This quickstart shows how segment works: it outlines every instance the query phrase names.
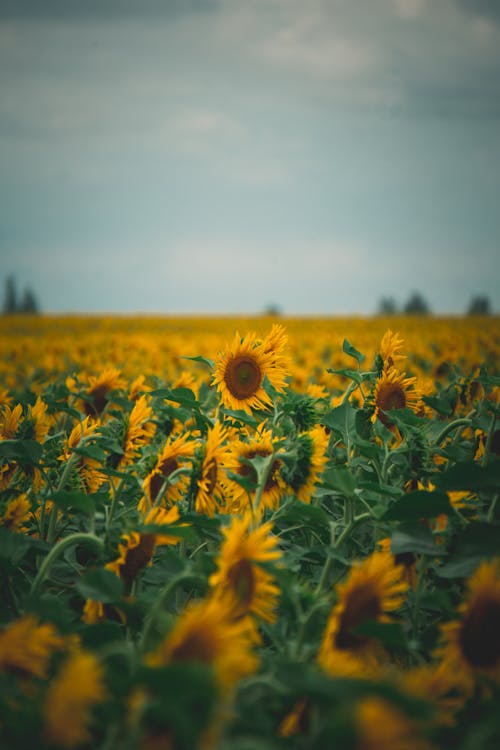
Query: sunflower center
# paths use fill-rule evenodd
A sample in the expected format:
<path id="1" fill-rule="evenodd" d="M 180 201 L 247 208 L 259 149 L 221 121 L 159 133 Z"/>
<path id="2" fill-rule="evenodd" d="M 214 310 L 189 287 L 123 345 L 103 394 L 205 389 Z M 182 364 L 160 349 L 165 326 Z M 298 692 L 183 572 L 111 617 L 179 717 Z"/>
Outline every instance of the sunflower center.
<path id="1" fill-rule="evenodd" d="M 249 610 L 254 599 L 256 586 L 255 577 L 252 564 L 248 559 L 241 559 L 232 565 L 228 571 L 227 578 L 229 586 L 235 598 L 236 608 L 234 612 L 235 617 L 240 617 L 245 615 Z"/>
<path id="2" fill-rule="evenodd" d="M 173 648 L 171 654 L 171 660 L 174 662 L 199 662 L 209 664 L 213 662 L 214 656 L 214 644 L 211 642 L 209 632 L 204 632 L 200 629 L 193 629 L 185 635 L 178 645 Z"/>
<path id="3" fill-rule="evenodd" d="M 255 359 L 249 356 L 237 356 L 228 362 L 224 375 L 224 379 L 227 387 L 233 397 L 240 400 L 246 399 L 254 395 L 260 387 L 262 376 L 261 370 Z"/>
<path id="4" fill-rule="evenodd" d="M 165 481 L 179 466 L 176 457 L 171 457 L 164 460 L 152 476 L 150 482 L 150 496 L 152 501 L 154 502 L 158 495 Z"/>
<path id="5" fill-rule="evenodd" d="M 204 478 L 206 482 L 206 490 L 207 494 L 211 495 L 215 488 L 217 480 L 217 462 L 213 458 L 205 470 L 204 474 Z"/>
<path id="6" fill-rule="evenodd" d="M 500 628 L 500 600 L 491 600 L 478 601 L 465 616 L 459 634 L 459 641 L 462 652 L 469 663 L 474 667 L 479 668 L 494 667 L 500 662 L 500 642 L 498 635 Z"/>
<path id="7" fill-rule="evenodd" d="M 351 591 L 346 600 L 343 612 L 340 619 L 339 628 L 335 635 L 334 642 L 336 647 L 343 650 L 348 649 L 355 650 L 363 647 L 370 640 L 365 636 L 352 632 L 356 628 L 365 622 L 376 619 L 380 612 L 380 602 L 370 583 L 365 583 L 357 587 Z"/>
<path id="8" fill-rule="evenodd" d="M 130 589 L 133 581 L 142 568 L 146 566 L 151 560 L 155 547 L 155 534 L 143 533 L 140 536 L 140 541 L 137 546 L 127 550 L 125 563 L 121 567 L 120 574 L 125 584 L 127 589 Z"/>
<path id="9" fill-rule="evenodd" d="M 86 401 L 84 403 L 84 410 L 87 416 L 92 416 L 96 413 L 101 415 L 107 403 L 107 399 L 106 397 L 109 389 L 103 384 L 92 389 L 89 393 L 92 399 L 92 405 Z"/>
<path id="10" fill-rule="evenodd" d="M 379 411 L 379 420 L 386 426 L 390 426 L 392 423 L 388 417 L 383 413 L 395 409 L 403 409 L 407 404 L 405 390 L 398 383 L 387 383 L 380 391 L 377 398 L 377 404 Z"/>

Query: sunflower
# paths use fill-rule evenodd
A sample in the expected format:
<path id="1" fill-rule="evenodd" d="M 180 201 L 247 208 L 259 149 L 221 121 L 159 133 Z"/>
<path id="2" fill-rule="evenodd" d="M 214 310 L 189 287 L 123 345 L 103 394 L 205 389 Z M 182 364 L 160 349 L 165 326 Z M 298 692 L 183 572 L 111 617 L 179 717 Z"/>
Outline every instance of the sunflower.
<path id="1" fill-rule="evenodd" d="M 99 462 L 91 457 L 82 455 L 79 459 L 76 468 L 77 473 L 86 490 L 91 493 L 95 493 L 108 477 L 101 472 Z M 86 438 L 93 434 L 99 427 L 99 422 L 92 422 L 90 417 L 86 416 L 83 422 L 78 422 L 72 430 L 65 444 L 64 452 L 59 456 L 59 460 L 66 461 L 71 457 L 74 449 L 78 447 L 82 439 Z"/>
<path id="2" fill-rule="evenodd" d="M 416 387 L 416 377 L 405 378 L 405 373 L 402 373 L 393 368 L 383 372 L 381 376 L 377 381 L 375 386 L 374 395 L 375 410 L 372 419 L 374 421 L 378 418 L 385 426 L 390 428 L 393 424 L 386 412 L 391 410 L 409 408 L 416 412 L 419 408 L 420 394 Z"/>
<path id="3" fill-rule="evenodd" d="M 40 397 L 38 397 L 34 405 L 29 408 L 28 418 L 33 421 L 34 439 L 41 444 L 45 439 L 53 422 L 52 418 L 47 413 L 47 404 L 44 403 Z"/>
<path id="4" fill-rule="evenodd" d="M 393 556 L 385 552 L 376 551 L 363 561 L 354 563 L 345 582 L 337 587 L 338 600 L 331 612 L 323 638 L 318 657 L 321 667 L 330 674 L 335 675 L 341 674 L 356 675 L 378 668 L 380 650 L 377 643 L 356 630 L 362 625 L 371 621 L 390 622 L 387 612 L 395 610 L 403 603 L 408 584 L 404 579 L 402 567 L 395 564 Z"/>
<path id="5" fill-rule="evenodd" d="M 322 426 L 318 425 L 311 430 L 300 434 L 297 441 L 297 459 L 294 465 L 285 478 L 290 489 L 298 499 L 305 503 L 310 503 L 315 487 L 328 460 L 327 451 L 329 438 Z"/>
<path id="6" fill-rule="evenodd" d="M 416 723 L 412 720 L 397 707 L 381 697 L 375 696 L 369 696 L 359 701 L 355 708 L 355 731 L 356 739 L 354 747 L 358 750 L 431 750 L 431 746 L 423 737 Z"/>
<path id="7" fill-rule="evenodd" d="M 272 575 L 261 567 L 261 563 L 277 560 L 282 556 L 277 546 L 278 540 L 271 532 L 271 523 L 266 523 L 250 531 L 251 516 L 247 514 L 242 518 L 233 518 L 231 524 L 223 530 L 224 540 L 217 563 L 217 571 L 210 576 L 209 583 L 215 597 L 225 601 L 233 618 L 238 619 L 251 614 L 260 619 L 270 622 L 274 621 L 277 601 L 280 592 Z"/>
<path id="8" fill-rule="evenodd" d="M 114 561 L 107 563 L 105 567 L 113 572 L 123 580 L 127 591 L 131 588 L 133 582 L 141 570 L 150 563 L 156 547 L 162 545 L 175 544 L 179 541 L 177 537 L 166 534 L 133 531 L 122 536 L 123 542 L 118 545 L 119 556 Z M 144 517 L 144 524 L 161 525 L 169 526 L 179 520 L 179 508 L 175 506 L 167 510 L 159 507 L 151 509 Z"/>
<path id="9" fill-rule="evenodd" d="M 265 409 L 272 405 L 272 400 L 265 391 L 263 385 L 266 376 L 274 388 L 279 391 L 283 390 L 285 378 L 287 374 L 280 353 L 277 357 L 271 348 L 272 342 L 258 342 L 255 333 L 250 333 L 242 339 L 237 332 L 232 343 L 217 358 L 212 382 L 220 392 L 223 405 L 229 409 L 243 410 L 249 414 L 254 409 Z"/>
<path id="10" fill-rule="evenodd" d="M 399 354 L 399 350 L 404 346 L 404 341 L 397 333 L 393 333 L 392 330 L 388 329 L 382 338 L 380 345 L 380 357 L 382 358 L 384 371 L 387 371 L 391 369 L 398 363 L 406 358 L 406 355 Z"/>
<path id="11" fill-rule="evenodd" d="M 468 594 L 458 609 L 460 619 L 443 625 L 442 630 L 444 643 L 437 653 L 451 672 L 461 676 L 466 687 L 472 690 L 476 681 L 488 679 L 500 685 L 500 558 L 481 564 L 467 582 Z"/>
<path id="12" fill-rule="evenodd" d="M 26 523 L 31 516 L 31 505 L 26 494 L 24 493 L 10 501 L 9 501 L 0 521 L 0 526 L 2 526 L 13 531 L 26 531 L 27 529 Z"/>
<path id="13" fill-rule="evenodd" d="M 85 393 L 85 398 L 82 402 L 81 407 L 85 414 L 89 416 L 97 416 L 101 415 L 108 403 L 110 393 L 122 387 L 123 383 L 121 377 L 120 371 L 115 368 L 108 368 L 102 372 L 99 376 L 88 376 L 88 387 Z"/>
<path id="14" fill-rule="evenodd" d="M 197 443 L 189 439 L 189 435 L 183 435 L 167 442 L 157 460 L 156 466 L 145 479 L 143 485 L 146 496 L 139 510 L 144 510 L 154 504 L 164 484 L 174 472 L 183 467 L 184 463 L 192 458 Z M 168 484 L 162 500 L 167 504 L 177 502 L 183 497 L 189 486 L 189 477 L 183 474 L 177 477 L 175 483 Z"/>
<path id="15" fill-rule="evenodd" d="M 0 420 L 0 440 L 15 438 L 21 422 L 22 414 L 22 404 L 18 403 L 13 409 L 8 405 L 4 405 Z"/>
<path id="16" fill-rule="evenodd" d="M 67 748 L 75 747 L 90 740 L 89 727 L 91 716 L 90 712 L 94 704 L 101 702 L 105 699 L 105 694 L 103 669 L 93 654 L 87 651 L 79 650 L 72 653 L 63 664 L 48 688 L 44 705 L 45 734 L 50 743 Z"/>
<path id="17" fill-rule="evenodd" d="M 137 456 L 140 447 L 144 445 L 151 440 L 155 432 L 156 426 L 151 420 L 152 412 L 152 407 L 148 405 L 146 395 L 143 395 L 137 399 L 129 416 L 123 445 L 124 451 L 117 468 L 119 470 L 131 464 Z"/>
<path id="18" fill-rule="evenodd" d="M 247 477 L 257 479 L 256 470 L 246 462 L 251 459 L 258 457 L 265 458 L 274 454 L 276 440 L 274 440 L 270 430 L 261 429 L 255 438 L 245 442 L 241 440 L 234 441 L 229 449 L 225 465 L 225 469 L 243 478 Z M 285 489 L 285 483 L 280 474 L 282 463 L 278 454 L 272 462 L 263 490 L 260 501 L 260 512 L 267 508 L 275 510 L 279 507 L 279 502 Z M 248 501 L 246 489 L 234 479 L 228 476 L 227 481 L 227 492 L 229 496 L 227 509 L 231 512 L 244 512 L 248 506 Z"/>
<path id="19" fill-rule="evenodd" d="M 224 692 L 231 691 L 244 676 L 256 671 L 259 662 L 252 651 L 255 637 L 252 624 L 248 618 L 236 620 L 230 617 L 228 611 L 218 599 L 212 597 L 189 605 L 181 615 L 171 631 L 158 647 L 146 660 L 150 667 L 158 667 L 172 663 L 200 663 L 212 667 L 217 683 Z"/>
<path id="20" fill-rule="evenodd" d="M 9 624 L 0 634 L 0 671 L 16 672 L 25 675 L 31 675 L 41 678 L 46 678 L 49 664 L 54 652 L 61 650 L 66 647 L 66 639 L 59 635 L 52 624 L 48 623 L 40 624 L 34 615 L 28 614 Z"/>
<path id="21" fill-rule="evenodd" d="M 197 481 L 197 491 L 195 501 L 195 508 L 198 513 L 204 513 L 209 516 L 213 516 L 218 510 L 223 501 L 223 467 L 227 451 L 224 443 L 228 431 L 217 421 L 214 426 L 209 430 L 204 448 L 204 454 L 200 470 L 200 475 Z"/>

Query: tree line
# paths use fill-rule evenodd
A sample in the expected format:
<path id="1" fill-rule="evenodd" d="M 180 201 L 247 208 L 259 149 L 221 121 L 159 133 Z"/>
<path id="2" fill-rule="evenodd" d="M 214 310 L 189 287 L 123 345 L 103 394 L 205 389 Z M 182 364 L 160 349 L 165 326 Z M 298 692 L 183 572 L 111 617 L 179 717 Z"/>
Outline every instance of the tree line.
<path id="1" fill-rule="evenodd" d="M 38 299 L 30 287 L 26 287 L 22 293 L 18 294 L 16 282 L 14 276 L 8 276 L 5 282 L 5 286 L 3 308 L 3 314 L 6 315 L 22 313 L 23 314 L 38 314 L 40 310 Z"/>
<path id="2" fill-rule="evenodd" d="M 430 307 L 424 296 L 420 293 L 416 291 L 411 293 L 406 302 L 400 308 L 392 297 L 384 297 L 380 300 L 377 311 L 378 315 L 394 315 L 398 314 L 417 315 L 428 315 L 432 313 Z M 485 295 L 476 295 L 471 298 L 468 306 L 465 311 L 467 315 L 491 315 L 493 312 L 489 298 Z"/>

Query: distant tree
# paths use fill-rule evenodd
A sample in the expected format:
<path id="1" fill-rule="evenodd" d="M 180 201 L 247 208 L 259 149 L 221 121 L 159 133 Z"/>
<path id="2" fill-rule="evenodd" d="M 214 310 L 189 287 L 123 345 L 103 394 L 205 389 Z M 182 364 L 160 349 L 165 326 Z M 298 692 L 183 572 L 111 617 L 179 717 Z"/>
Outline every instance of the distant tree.
<path id="1" fill-rule="evenodd" d="M 492 311 L 491 310 L 491 306 L 489 298 L 485 295 L 475 295 L 472 299 L 467 310 L 467 315 L 490 315 Z"/>
<path id="2" fill-rule="evenodd" d="M 23 297 L 22 301 L 19 307 L 19 312 L 30 314 L 37 314 L 39 311 L 39 306 L 36 298 L 33 292 L 30 288 L 26 288 Z"/>
<path id="3" fill-rule="evenodd" d="M 279 306 L 276 304 L 271 303 L 267 305 L 264 309 L 263 314 L 266 316 L 277 317 L 281 315 L 281 311 Z"/>
<path id="4" fill-rule="evenodd" d="M 410 296 L 403 308 L 403 313 L 411 315 L 425 315 L 430 313 L 430 310 L 428 304 L 422 295 L 418 292 L 413 292 Z"/>
<path id="5" fill-rule="evenodd" d="M 17 293 L 15 279 L 13 276 L 8 276 L 5 283 L 5 289 L 3 311 L 4 314 L 12 314 L 18 311 Z"/>
<path id="6" fill-rule="evenodd" d="M 395 315 L 397 312 L 397 306 L 395 300 L 391 297 L 383 297 L 379 302 L 377 310 L 377 314 L 382 315 Z"/>

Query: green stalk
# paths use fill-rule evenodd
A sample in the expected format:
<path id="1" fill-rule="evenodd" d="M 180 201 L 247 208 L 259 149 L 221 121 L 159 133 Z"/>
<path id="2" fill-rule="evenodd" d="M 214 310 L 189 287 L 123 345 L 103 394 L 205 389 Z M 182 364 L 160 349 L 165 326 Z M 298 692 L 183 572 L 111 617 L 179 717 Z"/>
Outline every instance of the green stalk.
<path id="1" fill-rule="evenodd" d="M 496 415 L 494 412 L 491 419 L 490 425 L 487 436 L 481 466 L 486 466 L 489 456 L 490 449 L 493 436 L 495 428 L 496 419 Z"/>
<path id="2" fill-rule="evenodd" d="M 83 532 L 78 532 L 68 536 L 61 540 L 53 547 L 44 560 L 32 584 L 30 595 L 33 596 L 39 592 L 44 581 L 47 577 L 54 562 L 68 547 L 78 544 L 86 544 L 95 546 L 102 550 L 104 546 L 103 541 L 95 535 Z"/>
<path id="3" fill-rule="evenodd" d="M 196 574 L 188 573 L 181 573 L 172 578 L 158 594 L 152 607 L 145 621 L 140 643 L 142 651 L 146 651 L 152 630 L 165 604 L 172 593 L 180 584 L 189 581 L 206 583 L 205 579 Z"/>
<path id="4" fill-rule="evenodd" d="M 367 512 L 354 517 L 343 530 L 339 537 L 335 541 L 335 524 L 330 523 L 331 538 L 332 539 L 331 546 L 335 552 L 338 550 L 344 542 L 350 535 L 356 526 L 364 521 L 372 518 L 372 514 Z M 320 579 L 315 591 L 315 595 L 319 595 L 323 589 L 331 568 L 333 560 L 332 556 L 328 556 L 323 568 Z"/>
<path id="5" fill-rule="evenodd" d="M 447 435 L 457 427 L 464 426 L 469 426 L 472 424 L 472 420 L 467 418 L 460 418 L 451 422 L 443 428 L 437 437 L 435 441 L 436 445 L 439 445 L 444 439 Z"/>

